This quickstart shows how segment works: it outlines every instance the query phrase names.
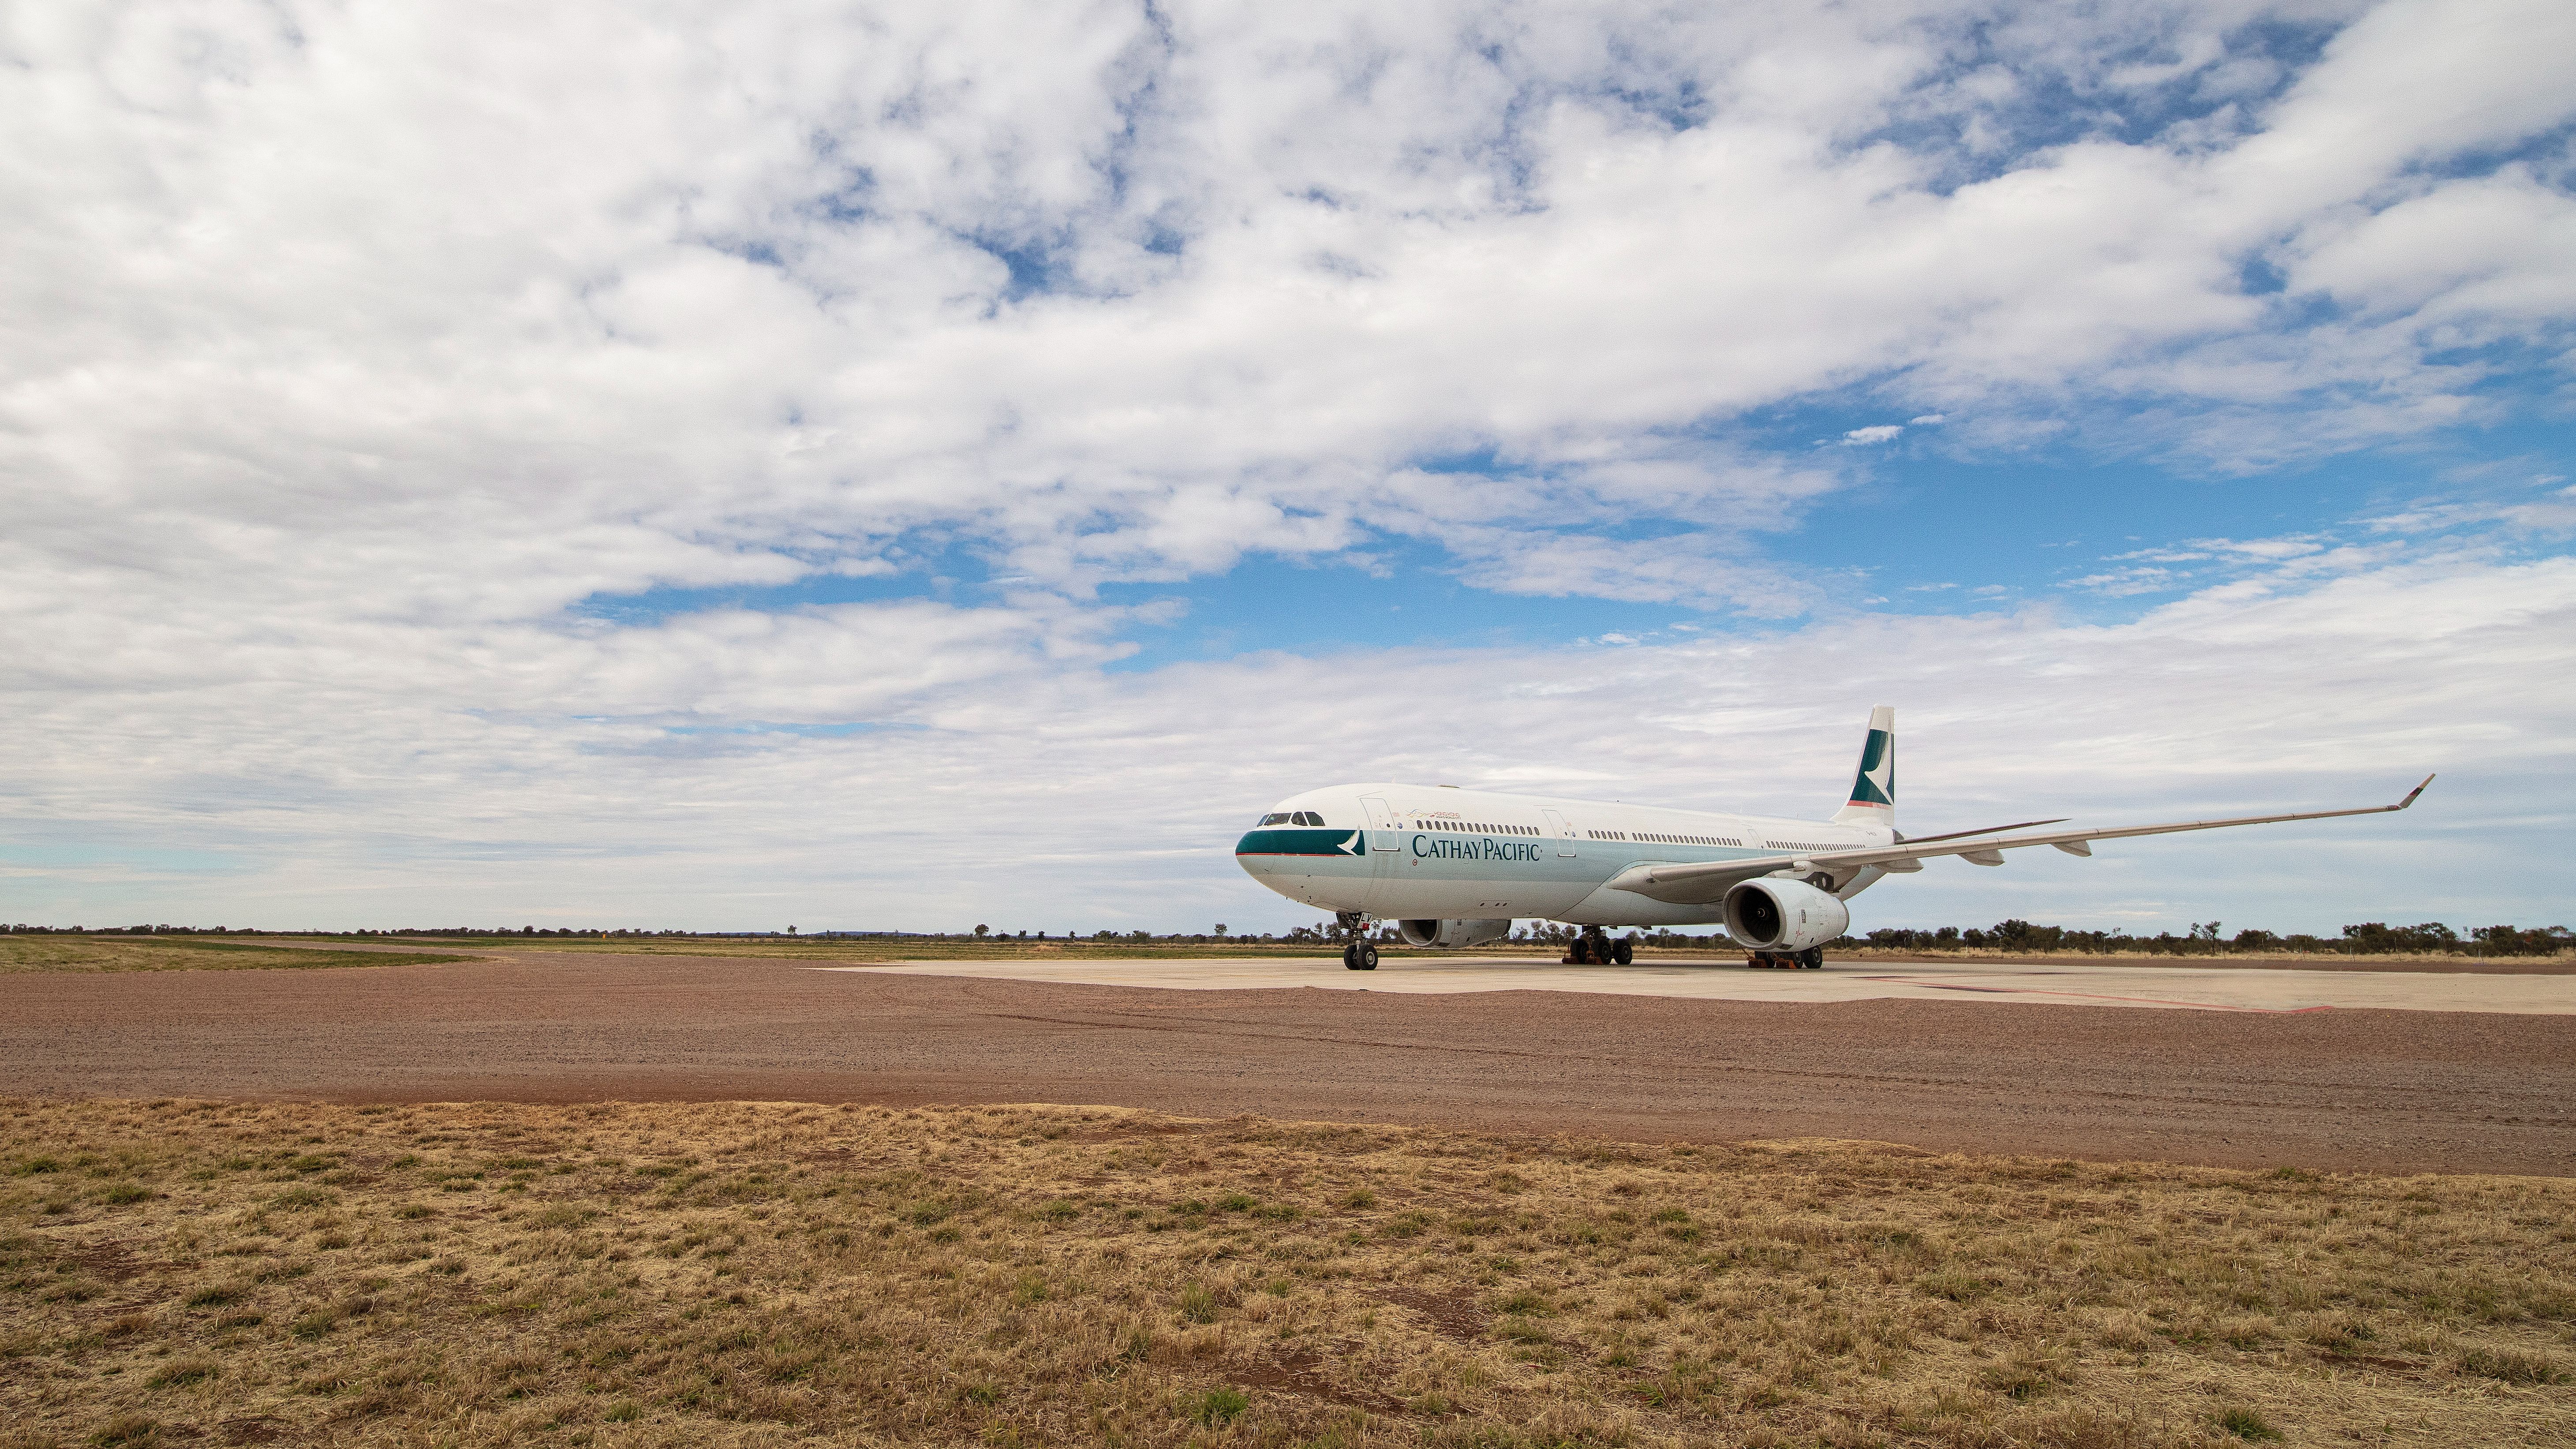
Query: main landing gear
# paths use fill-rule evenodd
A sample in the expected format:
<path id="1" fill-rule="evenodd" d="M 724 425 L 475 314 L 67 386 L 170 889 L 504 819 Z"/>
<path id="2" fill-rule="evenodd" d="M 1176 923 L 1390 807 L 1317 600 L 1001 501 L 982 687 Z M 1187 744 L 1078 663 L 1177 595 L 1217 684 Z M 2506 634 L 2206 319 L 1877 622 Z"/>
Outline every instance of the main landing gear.
<path id="1" fill-rule="evenodd" d="M 1747 960 L 1748 969 L 1821 969 L 1824 959 L 1821 948 L 1811 948 L 1798 952 L 1753 952 Z"/>
<path id="2" fill-rule="evenodd" d="M 1630 965 L 1634 959 L 1634 938 L 1607 939 L 1601 927 L 1586 925 L 1576 937 L 1561 960 L 1561 964 L 1607 964 Z"/>
<path id="3" fill-rule="evenodd" d="M 1379 958 L 1376 944 L 1366 938 L 1367 917 L 1362 912 L 1338 912 L 1337 921 L 1342 931 L 1348 939 L 1343 954 L 1344 963 L 1347 969 L 1358 971 L 1372 971 L 1378 968 Z"/>

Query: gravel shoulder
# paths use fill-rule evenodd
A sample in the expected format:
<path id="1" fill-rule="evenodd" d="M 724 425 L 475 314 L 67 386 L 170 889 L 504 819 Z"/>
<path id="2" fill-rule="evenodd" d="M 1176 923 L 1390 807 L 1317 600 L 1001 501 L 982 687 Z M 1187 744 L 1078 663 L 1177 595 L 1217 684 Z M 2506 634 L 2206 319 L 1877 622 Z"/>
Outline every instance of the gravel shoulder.
<path id="1" fill-rule="evenodd" d="M 897 1104 L 1039 1102 L 1115 1105 L 1211 1118 L 1237 1114 L 1686 1141 L 1831 1137 L 1960 1150 L 2262 1167 L 2576 1175 L 2576 1033 L 2551 1018 L 2362 1010 L 2274 1016 L 1952 1001 L 1770 1003 L 1523 992 L 1425 996 L 1305 989 L 1188 992 L 813 970 L 749 959 L 553 953 L 366 968 L 13 976 L 0 1008 L 0 1093 L 48 1097 L 214 1097 L 355 1102 L 792 1100 Z"/>

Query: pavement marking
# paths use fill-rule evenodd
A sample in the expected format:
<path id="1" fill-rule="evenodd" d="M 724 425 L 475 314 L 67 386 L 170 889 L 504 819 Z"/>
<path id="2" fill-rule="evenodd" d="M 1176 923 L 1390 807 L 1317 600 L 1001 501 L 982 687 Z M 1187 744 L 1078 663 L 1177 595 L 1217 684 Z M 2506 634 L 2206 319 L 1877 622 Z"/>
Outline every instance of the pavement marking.
<path id="1" fill-rule="evenodd" d="M 809 969 L 1186 990 L 1329 989 L 1405 994 L 1445 994 L 1535 990 L 1695 999 L 1824 1003 L 1878 999 L 1957 999 L 1962 994 L 1986 995 L 2007 1003 L 2296 1014 L 2344 1008 L 2576 1016 L 2576 976 L 2336 971 L 2063 963 L 2041 967 L 1978 962 L 1910 964 L 1902 976 L 1851 962 L 1808 971 L 1750 971 L 1737 962 L 1679 963 L 1664 961 L 1637 967 L 1569 967 L 1550 960 L 1471 957 L 1392 959 L 1375 972 L 1349 972 L 1334 958 L 1142 958 L 1065 961 L 912 961 Z"/>

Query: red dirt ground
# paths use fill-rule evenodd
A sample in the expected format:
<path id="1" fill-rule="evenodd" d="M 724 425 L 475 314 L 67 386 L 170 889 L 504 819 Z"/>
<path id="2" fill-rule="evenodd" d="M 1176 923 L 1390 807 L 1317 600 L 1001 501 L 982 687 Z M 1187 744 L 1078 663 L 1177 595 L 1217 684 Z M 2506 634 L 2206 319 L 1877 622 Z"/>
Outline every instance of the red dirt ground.
<path id="1" fill-rule="evenodd" d="M 2362 1011 L 2264 1015 L 1959 1002 L 1757 1003 L 1538 992 L 1409 996 L 1346 990 L 1173 991 L 817 971 L 741 958 L 532 954 L 494 961 L 344 970 L 18 975 L 0 979 L 0 1093 L 28 1096 L 195 1096 L 341 1100 L 798 1100 L 1119 1104 L 1203 1117 L 1242 1114 L 1654 1138 L 1833 1137 L 1890 1140 L 1937 1149 L 2331 1169 L 2576 1174 L 2576 1028 L 2561 1017 Z"/>

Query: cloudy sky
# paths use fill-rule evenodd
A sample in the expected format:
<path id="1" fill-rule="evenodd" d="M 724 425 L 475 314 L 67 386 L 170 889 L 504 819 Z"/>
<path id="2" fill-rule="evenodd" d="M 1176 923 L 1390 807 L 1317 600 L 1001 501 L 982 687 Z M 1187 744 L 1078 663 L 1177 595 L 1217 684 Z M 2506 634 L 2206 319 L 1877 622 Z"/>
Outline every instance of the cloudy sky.
<path id="1" fill-rule="evenodd" d="M 1950 861 L 1861 899 L 1856 927 L 2030 918 L 2088 925 L 2568 922 L 2576 731 L 2576 9 L 2558 0 L 2392 3 L 1577 5 L 385 4 L 149 0 L 0 9 L 0 692 L 0 921 L 394 925 L 1265 930 L 1313 920 L 1235 871 L 1232 837 L 1275 797 L 1334 780 L 1400 778 L 1811 814 L 1837 803 L 1871 704 L 1900 708 L 1901 823 L 1918 833 L 2048 813 L 2099 821 L 2382 802 L 2434 769 L 2444 778 L 2409 815 L 2112 847 L 1985 870 Z"/>

